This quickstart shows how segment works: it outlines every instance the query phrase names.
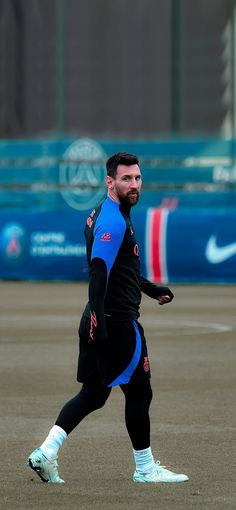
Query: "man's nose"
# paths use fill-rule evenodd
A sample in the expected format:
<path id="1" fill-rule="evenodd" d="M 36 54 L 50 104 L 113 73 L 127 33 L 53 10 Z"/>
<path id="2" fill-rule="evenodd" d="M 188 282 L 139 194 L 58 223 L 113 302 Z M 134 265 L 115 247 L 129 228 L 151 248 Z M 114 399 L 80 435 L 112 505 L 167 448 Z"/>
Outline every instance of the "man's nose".
<path id="1" fill-rule="evenodd" d="M 138 186 L 138 182 L 134 177 L 130 182 L 130 187 L 133 188 L 137 188 Z"/>

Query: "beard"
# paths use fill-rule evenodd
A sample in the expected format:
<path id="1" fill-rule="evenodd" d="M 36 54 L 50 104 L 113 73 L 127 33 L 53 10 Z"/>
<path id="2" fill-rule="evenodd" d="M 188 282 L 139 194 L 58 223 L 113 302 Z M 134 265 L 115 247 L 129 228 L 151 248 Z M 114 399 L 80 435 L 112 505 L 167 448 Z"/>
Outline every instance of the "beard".
<path id="1" fill-rule="evenodd" d="M 122 205 L 127 205 L 131 207 L 137 204 L 138 200 L 139 200 L 140 194 L 138 191 L 134 191 L 132 192 L 128 192 L 127 195 L 122 195 L 118 193 L 118 197 Z"/>

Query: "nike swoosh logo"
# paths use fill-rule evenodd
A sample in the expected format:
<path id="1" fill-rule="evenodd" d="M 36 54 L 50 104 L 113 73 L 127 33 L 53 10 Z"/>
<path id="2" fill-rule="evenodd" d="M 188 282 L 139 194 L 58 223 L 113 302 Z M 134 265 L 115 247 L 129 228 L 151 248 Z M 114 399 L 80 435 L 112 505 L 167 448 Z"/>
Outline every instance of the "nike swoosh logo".
<path id="1" fill-rule="evenodd" d="M 205 254 L 208 261 L 212 264 L 217 264 L 223 262 L 229 258 L 236 254 L 236 243 L 234 243 L 224 246 L 221 247 L 217 246 L 216 241 L 216 236 L 211 236 L 208 241 L 206 248 Z"/>

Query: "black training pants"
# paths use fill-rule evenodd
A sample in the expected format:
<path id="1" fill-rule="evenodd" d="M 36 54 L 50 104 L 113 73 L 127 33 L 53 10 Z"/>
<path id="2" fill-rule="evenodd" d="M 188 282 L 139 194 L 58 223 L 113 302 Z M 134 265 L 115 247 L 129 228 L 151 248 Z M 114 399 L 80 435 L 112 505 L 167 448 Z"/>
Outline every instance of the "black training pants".
<path id="1" fill-rule="evenodd" d="M 127 429 L 129 435 L 134 449 L 139 450 L 150 447 L 150 427 L 149 408 L 152 397 L 152 392 L 150 383 L 150 379 L 136 380 L 134 374 L 129 383 L 121 386 L 123 392 L 125 397 L 125 421 Z M 101 408 L 105 403 L 111 392 L 111 388 L 99 385 L 92 385 L 84 384 L 80 392 L 73 398 L 65 404 L 60 413 L 55 424 L 62 428 L 68 434 L 89 414 L 97 409 Z"/>

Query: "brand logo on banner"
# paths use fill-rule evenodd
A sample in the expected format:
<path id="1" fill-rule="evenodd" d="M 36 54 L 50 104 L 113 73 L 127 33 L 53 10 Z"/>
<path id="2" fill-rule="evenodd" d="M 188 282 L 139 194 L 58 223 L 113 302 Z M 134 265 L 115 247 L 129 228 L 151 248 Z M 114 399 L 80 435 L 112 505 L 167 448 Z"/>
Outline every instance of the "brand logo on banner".
<path id="1" fill-rule="evenodd" d="M 106 175 L 105 162 L 107 157 L 101 146 L 93 140 L 84 138 L 72 143 L 63 155 L 63 161 L 60 166 L 60 184 L 62 187 L 61 193 L 63 198 L 67 203 L 71 207 L 78 210 L 85 210 L 89 209 L 95 205 L 101 200 L 105 193 L 105 179 Z"/>
<path id="2" fill-rule="evenodd" d="M 10 223 L 6 224 L 1 233 L 1 250 L 4 261 L 11 265 L 20 265 L 26 253 L 27 244 L 26 241 L 26 235 L 25 231 L 22 226 L 17 223 Z"/>
<path id="3" fill-rule="evenodd" d="M 227 260 L 233 256 L 236 255 L 236 243 L 224 244 L 226 245 L 220 246 L 218 245 L 216 240 L 216 236 L 211 236 L 208 241 L 206 248 L 206 257 L 209 263 L 214 264 L 218 264 L 223 262 Z"/>

